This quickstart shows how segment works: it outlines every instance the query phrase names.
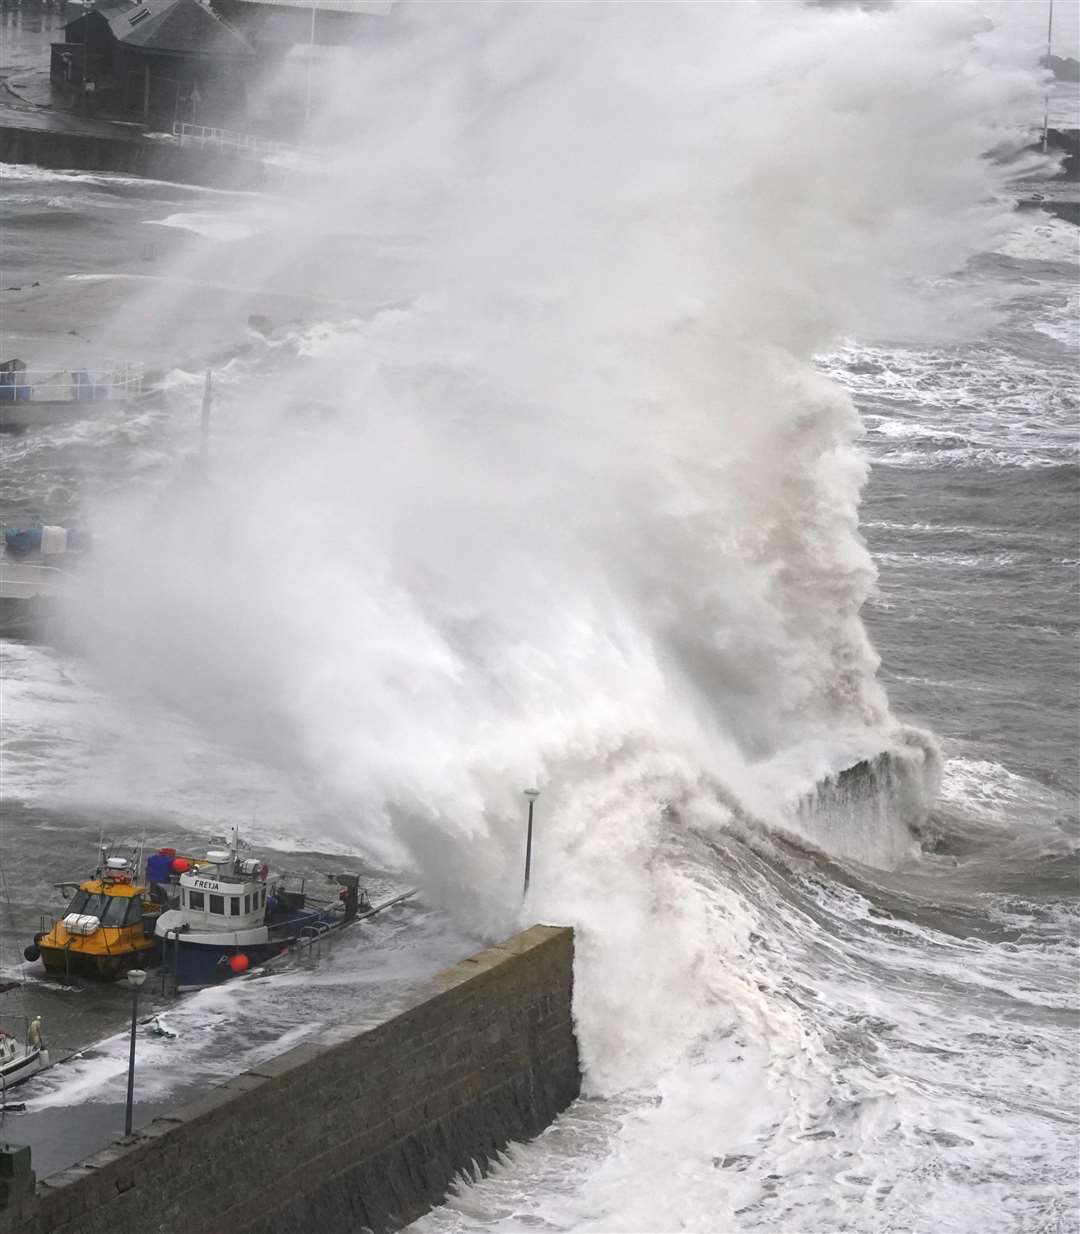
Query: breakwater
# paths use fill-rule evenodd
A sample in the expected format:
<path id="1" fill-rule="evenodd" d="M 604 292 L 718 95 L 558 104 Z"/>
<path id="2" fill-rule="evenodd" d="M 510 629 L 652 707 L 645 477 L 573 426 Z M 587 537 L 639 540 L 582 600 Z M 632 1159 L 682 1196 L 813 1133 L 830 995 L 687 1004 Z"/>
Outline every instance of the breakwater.
<path id="1" fill-rule="evenodd" d="M 535 1137 L 579 1094 L 580 1076 L 571 1012 L 574 933 L 566 928 L 536 926 L 445 971 L 420 986 L 396 1012 L 377 1023 L 343 1023 L 212 1090 L 76 1165 L 34 1184 L 28 1150 L 0 1150 L 0 1234 L 144 1234 L 148 1229 L 183 1230 L 185 1234 L 287 1234 L 315 1229 L 320 1234 L 379 1234 L 400 1228 L 440 1202 L 458 1171 L 486 1164 L 510 1141 Z"/>
<path id="2" fill-rule="evenodd" d="M 268 167 L 258 160 L 236 157 L 235 153 L 206 146 L 178 145 L 170 141 L 157 141 L 102 132 L 60 128 L 27 127 L 5 124 L 0 126 L 0 162 L 25 163 L 56 170 L 75 170 L 135 175 L 155 179 L 220 188 L 249 189 L 266 184 Z"/>
<path id="3" fill-rule="evenodd" d="M 1074 181 L 1080 180 L 1080 130 L 1049 128 L 1046 134 L 1046 145 L 1049 150 L 1059 151 L 1064 154 L 1061 170 L 1061 178 Z"/>

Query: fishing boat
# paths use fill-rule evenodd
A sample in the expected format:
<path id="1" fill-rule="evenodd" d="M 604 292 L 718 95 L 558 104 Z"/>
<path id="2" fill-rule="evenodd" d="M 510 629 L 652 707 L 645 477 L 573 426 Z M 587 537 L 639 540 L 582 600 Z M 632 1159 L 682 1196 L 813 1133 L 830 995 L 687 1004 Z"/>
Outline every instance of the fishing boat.
<path id="1" fill-rule="evenodd" d="M 177 907 L 161 913 L 154 928 L 163 946 L 164 963 L 172 970 L 177 991 L 211 985 L 239 975 L 298 944 L 311 941 L 357 918 L 358 913 L 371 909 L 365 894 L 359 888 L 356 874 L 328 875 L 328 879 L 342 888 L 334 899 L 323 899 L 310 894 L 306 879 L 283 876 L 269 884 L 267 866 L 256 858 L 242 858 L 235 832 L 231 847 L 212 849 L 192 868 L 178 874 L 179 896 Z"/>
<path id="2" fill-rule="evenodd" d="M 0 1025 L 0 1106 L 3 1106 L 2 1097 L 6 1089 L 26 1079 L 49 1066 L 50 1058 L 44 1043 L 41 1017 L 35 1017 L 26 1022 L 24 1039 L 21 1045 L 16 1033 Z M 8 983 L 0 987 L 0 992 L 16 987 L 19 983 Z"/>
<path id="3" fill-rule="evenodd" d="M 0 549 L 0 636 L 19 638 L 34 638 L 49 632 L 55 612 L 87 543 L 86 538 L 76 529 L 34 523 L 28 526 L 0 526 L 3 533 Z"/>
<path id="4" fill-rule="evenodd" d="M 105 409 L 113 409 L 118 406 L 139 407 L 160 402 L 163 392 L 155 386 L 144 388 L 146 376 L 143 365 L 105 360 L 93 369 L 64 365 L 29 367 L 22 359 L 14 358 L 0 362 L 0 433 L 20 434 L 33 428 L 90 419 Z"/>
<path id="5" fill-rule="evenodd" d="M 7 998 L 0 998 L 0 1111 L 6 1108 L 6 1092 L 8 1088 L 23 1081 L 50 1065 L 50 1057 L 45 1045 L 41 1017 L 28 1017 L 22 1000 L 23 980 L 0 981 L 0 996 L 12 996 L 13 1010 L 9 1007 Z M 12 918 L 11 903 L 6 881 L 0 868 L 0 886 L 7 915 Z"/>
<path id="6" fill-rule="evenodd" d="M 40 959 L 49 973 L 112 981 L 132 969 L 144 968 L 156 959 L 160 947 L 153 927 L 166 904 L 151 895 L 148 885 L 136 881 L 142 855 L 137 849 L 131 857 L 101 846 L 101 864 L 92 877 L 79 883 L 60 883 L 56 886 L 71 898 L 64 915 L 54 921 L 50 929 L 37 934 L 23 954 L 30 963 Z"/>

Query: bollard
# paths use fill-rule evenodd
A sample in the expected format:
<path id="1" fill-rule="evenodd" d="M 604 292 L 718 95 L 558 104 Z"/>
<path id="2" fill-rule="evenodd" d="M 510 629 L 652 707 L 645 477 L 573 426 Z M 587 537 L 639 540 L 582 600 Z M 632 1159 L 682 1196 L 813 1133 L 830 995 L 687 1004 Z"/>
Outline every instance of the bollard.
<path id="1" fill-rule="evenodd" d="M 29 1146 L 15 1144 L 0 1141 L 0 1234 L 15 1230 L 32 1217 L 35 1192 L 35 1176 L 31 1166 L 31 1150 Z"/>

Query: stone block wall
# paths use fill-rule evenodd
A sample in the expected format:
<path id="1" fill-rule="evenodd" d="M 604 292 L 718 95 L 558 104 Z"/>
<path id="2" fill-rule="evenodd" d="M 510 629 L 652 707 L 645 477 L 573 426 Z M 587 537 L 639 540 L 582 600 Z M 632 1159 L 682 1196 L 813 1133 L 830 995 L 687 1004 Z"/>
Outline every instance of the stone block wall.
<path id="1" fill-rule="evenodd" d="M 474 1164 L 484 1167 L 508 1141 L 532 1138 L 577 1096 L 581 1082 L 571 1014 L 573 935 L 570 929 L 536 926 L 441 973 L 414 994 L 403 1009 L 377 1025 L 340 1024 L 232 1081 L 86 1160 L 39 1183 L 33 1216 L 0 1227 L 21 1234 L 150 1234 L 161 1230 L 189 1234 L 357 1234 L 398 1229 L 440 1201 L 457 1172 Z"/>
<path id="2" fill-rule="evenodd" d="M 188 145 L 182 148 L 165 142 L 54 128 L 27 128 L 11 125 L 0 125 L 0 162 L 35 164 L 44 168 L 118 173 L 223 188 L 251 188 L 264 186 L 267 179 L 267 166 L 255 160 L 236 157 L 232 152 Z"/>

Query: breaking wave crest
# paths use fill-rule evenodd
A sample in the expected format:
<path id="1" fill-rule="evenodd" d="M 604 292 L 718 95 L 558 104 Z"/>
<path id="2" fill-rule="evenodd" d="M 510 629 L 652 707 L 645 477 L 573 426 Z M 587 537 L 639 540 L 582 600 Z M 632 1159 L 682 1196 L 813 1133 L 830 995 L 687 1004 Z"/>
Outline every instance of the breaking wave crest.
<path id="1" fill-rule="evenodd" d="M 936 276 L 1009 232 L 1008 212 L 991 200 L 1003 171 L 981 155 L 1001 138 L 1001 77 L 957 72 L 948 99 L 933 98 L 933 126 L 922 126 L 910 65 L 935 76 L 967 62 L 979 27 L 954 14 L 811 12 L 793 6 L 644 6 L 623 10 L 478 6 L 444 27 L 421 7 L 379 53 L 365 52 L 364 87 L 376 100 L 312 193 L 297 203 L 309 221 L 288 252 L 268 243 L 262 277 L 279 285 L 299 263 L 309 280 L 334 263 L 363 280 L 372 224 L 394 202 L 396 227 L 421 237 L 395 270 L 398 307 L 310 333 L 300 362 L 258 370 L 222 395 L 211 492 L 191 484 L 149 510 L 101 503 L 110 531 L 105 585 L 82 597 L 78 620 L 129 692 L 165 697 L 212 733 L 298 767 L 365 824 L 361 838 L 385 856 L 438 870 L 447 851 L 482 835 L 510 855 L 519 786 L 534 780 L 553 795 L 631 746 L 682 758 L 771 826 L 795 819 L 819 841 L 871 860 L 896 860 L 897 839 L 847 841 L 850 792 L 821 789 L 829 810 L 790 809 L 818 781 L 888 751 L 892 768 L 911 756 L 908 738 L 898 739 L 859 614 L 875 572 L 856 529 L 865 472 L 851 399 L 812 369 L 813 354 L 847 327 L 884 328 L 898 315 L 940 328 L 935 300 L 918 301 L 910 278 Z M 775 146 L 763 124 L 785 143 L 799 192 L 777 195 Z M 408 82 L 438 63 L 437 84 L 418 114 Z M 888 37 L 897 56 L 868 74 L 858 65 Z M 193 289 L 220 258 L 203 254 L 183 271 Z M 319 425 L 289 416 L 317 393 Z M 914 788 L 905 779 L 896 818 L 913 815 Z M 179 280 L 147 297 L 198 295 Z M 893 771 L 872 781 L 888 795 L 901 786 Z M 1005 85 L 1020 98 L 1031 83 L 1016 74 Z M 365 220 L 357 246 L 348 243 L 353 218 Z"/>

